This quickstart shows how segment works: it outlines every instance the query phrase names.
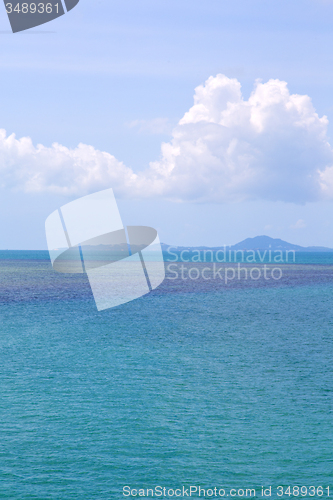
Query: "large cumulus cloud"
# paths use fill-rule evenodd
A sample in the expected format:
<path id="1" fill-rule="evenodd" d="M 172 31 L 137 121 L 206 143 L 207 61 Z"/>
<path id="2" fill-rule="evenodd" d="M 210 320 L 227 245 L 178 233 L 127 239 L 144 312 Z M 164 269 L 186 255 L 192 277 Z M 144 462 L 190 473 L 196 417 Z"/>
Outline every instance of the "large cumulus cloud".
<path id="1" fill-rule="evenodd" d="M 278 200 L 300 203 L 333 197 L 333 153 L 327 137 L 328 118 L 318 116 L 308 95 L 290 95 L 286 82 L 272 79 L 265 83 L 257 82 L 248 100 L 243 99 L 240 82 L 219 74 L 195 89 L 194 104 L 174 128 L 170 142 L 161 144 L 161 159 L 151 163 L 147 169 L 137 174 L 109 153 L 99 151 L 90 146 L 80 144 L 75 150 L 56 144 L 49 148 L 39 145 L 35 147 L 29 138 L 16 139 L 14 135 L 7 137 L 4 130 L 0 134 L 0 162 L 1 184 L 36 192 L 47 191 L 75 195 L 80 195 L 112 186 L 118 196 L 133 197 L 162 197 L 176 201 L 221 202 L 254 199 Z"/>

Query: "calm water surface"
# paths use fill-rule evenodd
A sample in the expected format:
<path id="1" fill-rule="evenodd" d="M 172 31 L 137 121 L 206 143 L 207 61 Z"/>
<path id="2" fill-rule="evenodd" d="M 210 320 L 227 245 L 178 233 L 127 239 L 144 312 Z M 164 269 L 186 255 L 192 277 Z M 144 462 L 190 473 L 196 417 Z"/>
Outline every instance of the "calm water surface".
<path id="1" fill-rule="evenodd" d="M 151 294 L 117 308 L 97 313 L 86 276 L 60 275 L 53 272 L 45 252 L 0 252 L 0 416 L 0 499 L 70 500 L 121 499 L 123 485 L 139 488 L 198 486 L 205 488 L 255 488 L 260 499 L 261 486 L 272 486 L 272 498 L 277 499 L 277 485 L 330 486 L 333 494 L 333 258 L 326 255 L 322 260 L 310 256 L 305 263 L 284 268 L 284 277 L 278 282 L 236 282 L 228 286 L 218 282 L 167 280 Z"/>

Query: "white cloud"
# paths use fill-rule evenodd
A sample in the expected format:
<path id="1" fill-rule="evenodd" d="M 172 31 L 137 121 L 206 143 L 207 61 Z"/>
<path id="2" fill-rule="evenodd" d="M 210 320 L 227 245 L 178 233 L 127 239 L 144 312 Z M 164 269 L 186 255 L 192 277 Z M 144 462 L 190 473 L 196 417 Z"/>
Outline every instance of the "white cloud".
<path id="1" fill-rule="evenodd" d="M 174 128 L 171 141 L 162 144 L 160 160 L 151 163 L 146 170 L 136 174 L 110 154 L 82 144 L 73 150 L 55 143 L 50 149 L 41 145 L 34 146 L 29 138 L 16 139 L 14 135 L 7 137 L 4 130 L 0 134 L 0 163 L 1 185 L 36 192 L 45 191 L 75 195 L 81 195 L 111 186 L 118 196 L 135 197 L 162 197 L 176 201 L 219 202 L 261 199 L 302 203 L 326 198 L 333 199 L 333 153 L 327 137 L 327 117 L 319 118 L 308 95 L 291 95 L 285 82 L 273 79 L 265 83 L 257 82 L 249 100 L 243 100 L 240 83 L 223 75 L 216 75 L 195 89 L 194 104 Z M 132 126 L 147 126 L 138 122 Z M 158 126 L 164 126 L 166 122 L 160 122 Z"/>
<path id="2" fill-rule="evenodd" d="M 306 227 L 306 224 L 304 220 L 303 219 L 299 219 L 295 224 L 290 226 L 290 228 L 295 229 L 302 229 Z"/>
<path id="3" fill-rule="evenodd" d="M 202 201 L 237 201 L 249 199 L 264 199 L 297 202 L 304 202 L 318 199 L 323 195 L 320 183 L 320 172 L 333 163 L 333 154 L 326 135 L 327 117 L 319 118 L 308 96 L 290 95 L 286 83 L 276 80 L 271 80 L 266 83 L 257 83 L 248 101 L 243 99 L 239 82 L 221 75 L 207 79 L 206 84 L 198 87 L 195 92 L 194 105 L 183 117 L 173 132 L 173 138 L 171 142 L 162 146 L 163 159 L 150 166 L 164 177 L 170 195 Z"/>
<path id="4" fill-rule="evenodd" d="M 157 134 L 157 135 L 162 134 L 171 134 L 172 130 L 172 126 L 169 122 L 168 118 L 156 118 L 149 120 L 136 120 L 132 121 L 128 124 L 129 128 L 136 128 L 140 133 Z"/>
<path id="5" fill-rule="evenodd" d="M 0 130 L 0 185 L 4 187 L 21 188 L 27 192 L 50 192 L 68 195 L 83 194 L 105 188 L 106 186 L 113 185 L 118 191 L 136 181 L 136 175 L 122 163 L 109 153 L 99 151 L 90 146 L 79 144 L 77 148 L 70 149 L 56 143 L 49 148 L 42 145 L 34 146 L 30 138 L 26 137 L 17 140 L 14 134 L 7 137 L 5 130 Z"/>

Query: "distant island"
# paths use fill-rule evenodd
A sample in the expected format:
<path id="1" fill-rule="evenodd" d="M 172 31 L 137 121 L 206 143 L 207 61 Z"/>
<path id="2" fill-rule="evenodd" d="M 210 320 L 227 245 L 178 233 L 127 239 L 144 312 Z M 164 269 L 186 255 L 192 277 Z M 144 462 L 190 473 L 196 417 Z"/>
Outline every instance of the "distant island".
<path id="1" fill-rule="evenodd" d="M 243 251 L 255 250 L 264 251 L 262 250 L 283 251 L 310 252 L 333 252 L 333 249 L 327 247 L 315 246 L 305 247 L 293 244 L 277 238 L 273 238 L 264 235 L 262 236 L 257 236 L 253 238 L 248 238 L 234 245 L 226 245 L 229 250 L 245 250 Z M 217 247 L 197 246 L 199 247 L 189 247 L 175 246 L 162 243 L 162 250 L 167 251 L 171 247 L 177 251 L 194 249 L 201 250 L 211 250 L 215 251 L 224 247 L 224 245 Z"/>

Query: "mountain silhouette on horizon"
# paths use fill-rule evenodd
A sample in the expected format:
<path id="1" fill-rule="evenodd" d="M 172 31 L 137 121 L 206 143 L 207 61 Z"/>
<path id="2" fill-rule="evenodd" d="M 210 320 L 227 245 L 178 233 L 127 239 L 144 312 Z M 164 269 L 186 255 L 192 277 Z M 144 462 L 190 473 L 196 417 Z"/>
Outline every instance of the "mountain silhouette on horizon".
<path id="1" fill-rule="evenodd" d="M 333 252 L 333 249 L 327 247 L 315 246 L 304 247 L 290 243 L 278 238 L 272 238 L 265 235 L 248 238 L 234 245 L 226 245 L 228 249 L 235 250 L 279 250 L 284 251 L 289 250 L 293 250 L 301 252 Z M 169 246 L 175 248 L 179 250 L 192 248 L 201 249 L 216 249 L 223 248 L 224 245 L 217 247 L 198 246 L 196 247 L 173 246 L 162 243 L 162 249 L 166 251 Z"/>

